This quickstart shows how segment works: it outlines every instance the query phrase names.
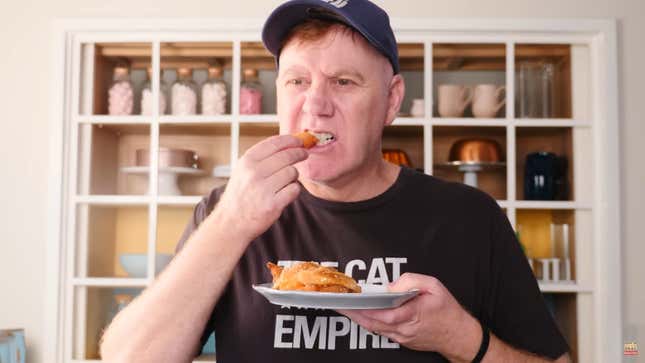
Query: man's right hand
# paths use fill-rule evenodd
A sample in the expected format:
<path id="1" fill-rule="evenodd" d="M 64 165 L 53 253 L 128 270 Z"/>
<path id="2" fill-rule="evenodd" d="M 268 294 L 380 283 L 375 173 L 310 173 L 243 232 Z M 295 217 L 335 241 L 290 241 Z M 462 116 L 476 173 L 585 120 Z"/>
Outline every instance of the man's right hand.
<path id="1" fill-rule="evenodd" d="M 223 194 L 214 211 L 218 217 L 229 223 L 229 227 L 234 228 L 236 232 L 246 237 L 250 241 L 268 229 L 279 217 L 283 209 L 297 197 L 300 191 L 300 186 L 297 182 L 298 172 L 293 165 L 307 158 L 309 153 L 303 148 L 302 140 L 290 135 L 278 135 L 266 139 L 253 146 L 239 159 Z"/>

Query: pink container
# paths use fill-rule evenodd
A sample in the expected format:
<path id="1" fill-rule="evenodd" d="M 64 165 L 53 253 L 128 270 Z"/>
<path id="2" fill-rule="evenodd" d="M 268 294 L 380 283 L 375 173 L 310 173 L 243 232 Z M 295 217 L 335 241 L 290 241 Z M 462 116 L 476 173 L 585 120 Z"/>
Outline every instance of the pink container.
<path id="1" fill-rule="evenodd" d="M 252 88 L 242 87 L 240 94 L 240 114 L 261 114 L 262 94 L 260 90 Z"/>

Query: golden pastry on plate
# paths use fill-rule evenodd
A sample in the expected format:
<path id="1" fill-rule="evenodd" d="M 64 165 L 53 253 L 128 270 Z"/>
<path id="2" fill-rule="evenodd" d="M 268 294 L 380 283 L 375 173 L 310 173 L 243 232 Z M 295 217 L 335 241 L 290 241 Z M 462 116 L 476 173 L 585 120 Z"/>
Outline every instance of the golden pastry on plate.
<path id="1" fill-rule="evenodd" d="M 273 289 L 282 290 L 314 291 L 321 292 L 350 293 L 361 293 L 361 288 L 354 279 L 340 272 L 332 267 L 326 267 L 314 262 L 300 262 L 289 267 L 283 268 L 268 261 L 267 265 L 273 277 Z"/>

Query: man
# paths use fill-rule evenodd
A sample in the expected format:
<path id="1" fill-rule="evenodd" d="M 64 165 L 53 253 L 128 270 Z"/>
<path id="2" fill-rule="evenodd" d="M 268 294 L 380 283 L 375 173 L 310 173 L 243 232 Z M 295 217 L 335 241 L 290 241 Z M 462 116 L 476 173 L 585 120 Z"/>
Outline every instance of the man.
<path id="1" fill-rule="evenodd" d="M 396 118 L 405 91 L 400 73 L 396 43 L 385 12 L 367 0 L 322 1 L 318 0 L 294 0 L 279 6 L 267 20 L 262 40 L 278 61 L 277 93 L 280 134 L 256 144 L 241 157 L 225 189 L 216 189 L 196 207 L 194 217 L 181 240 L 176 257 L 154 284 L 117 316 L 104 336 L 101 353 L 108 362 L 189 362 L 212 331 L 217 330 L 217 362 L 346 362 L 355 361 L 388 362 L 525 362 L 568 361 L 568 348 L 549 313 L 505 215 L 490 197 L 464 185 L 446 182 L 385 162 L 381 156 L 382 129 Z M 272 305 L 250 287 L 271 280 L 265 265 L 268 261 L 284 264 L 310 260 L 330 264 L 366 283 L 388 283 L 391 291 L 421 290 L 420 295 L 396 309 L 339 311 L 287 308 Z M 292 134 L 306 130 L 328 135 L 333 141 L 307 150 Z"/>

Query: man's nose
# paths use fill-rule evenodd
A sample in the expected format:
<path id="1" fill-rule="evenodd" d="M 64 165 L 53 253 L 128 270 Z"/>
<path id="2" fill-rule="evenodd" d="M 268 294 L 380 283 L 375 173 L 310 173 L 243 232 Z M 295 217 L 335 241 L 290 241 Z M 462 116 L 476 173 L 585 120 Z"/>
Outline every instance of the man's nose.
<path id="1" fill-rule="evenodd" d="M 324 82 L 312 82 L 306 93 L 302 111 L 307 114 L 315 116 L 333 116 L 333 105 L 331 101 L 331 96 L 329 88 Z"/>

